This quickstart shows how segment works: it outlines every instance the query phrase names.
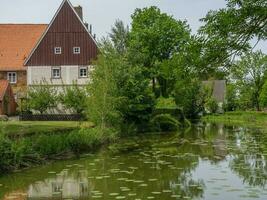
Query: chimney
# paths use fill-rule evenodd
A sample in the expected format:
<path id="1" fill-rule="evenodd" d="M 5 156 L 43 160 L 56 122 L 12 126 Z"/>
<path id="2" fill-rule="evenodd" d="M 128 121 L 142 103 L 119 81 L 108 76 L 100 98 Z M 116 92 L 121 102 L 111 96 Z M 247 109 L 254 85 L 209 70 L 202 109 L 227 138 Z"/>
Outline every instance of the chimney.
<path id="1" fill-rule="evenodd" d="M 81 6 L 80 5 L 73 8 L 75 9 L 75 10 L 78 15 L 83 22 L 83 10 Z"/>
<path id="2" fill-rule="evenodd" d="M 88 29 L 88 23 L 86 21 L 84 24 L 87 29 Z"/>
<path id="3" fill-rule="evenodd" d="M 92 24 L 90 24 L 89 29 L 90 34 L 92 34 Z"/>

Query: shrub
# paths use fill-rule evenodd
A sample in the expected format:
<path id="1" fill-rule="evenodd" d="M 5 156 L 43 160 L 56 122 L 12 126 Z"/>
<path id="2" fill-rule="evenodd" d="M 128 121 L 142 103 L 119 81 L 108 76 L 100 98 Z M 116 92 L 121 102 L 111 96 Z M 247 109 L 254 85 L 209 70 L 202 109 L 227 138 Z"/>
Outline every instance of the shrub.
<path id="1" fill-rule="evenodd" d="M 54 133 L 56 134 L 52 134 L 44 135 L 46 134 L 39 135 L 33 138 L 34 142 L 33 147 L 36 152 L 43 156 L 50 156 L 58 154 L 63 152 L 67 150 L 68 148 L 67 140 L 66 139 L 66 135 L 62 134 L 58 134 Z"/>
<path id="2" fill-rule="evenodd" d="M 78 114 L 86 114 L 83 112 L 85 112 L 87 104 L 86 99 L 87 101 L 87 92 L 85 88 L 78 85 L 76 84 L 78 83 L 73 83 L 73 85 L 68 87 L 64 88 L 64 92 L 59 95 L 60 102 L 62 103 L 64 107 L 73 111 Z"/>
<path id="3" fill-rule="evenodd" d="M 209 113 L 213 113 L 213 114 L 217 112 L 219 107 L 217 101 L 212 97 L 210 97 L 207 101 L 205 105 L 205 107 Z"/>
<path id="4" fill-rule="evenodd" d="M 178 130 L 179 126 L 180 126 L 180 122 L 172 116 L 169 114 L 159 114 L 152 118 L 151 123 L 156 129 L 156 130 L 163 131 L 174 131 Z"/>

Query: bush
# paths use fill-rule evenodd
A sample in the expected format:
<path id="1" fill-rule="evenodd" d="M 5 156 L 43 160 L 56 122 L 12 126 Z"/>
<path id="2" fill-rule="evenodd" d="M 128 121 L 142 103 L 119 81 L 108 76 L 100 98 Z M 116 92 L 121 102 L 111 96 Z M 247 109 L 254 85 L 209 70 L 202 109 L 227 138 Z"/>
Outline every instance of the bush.
<path id="1" fill-rule="evenodd" d="M 79 154 L 81 152 L 86 150 L 90 150 L 104 142 L 104 138 L 103 137 L 102 132 L 100 132 L 98 128 L 94 128 L 90 129 L 82 129 L 74 131 L 73 132 L 69 134 L 68 139 L 67 137 L 68 144 L 70 148 L 75 154 Z"/>
<path id="2" fill-rule="evenodd" d="M 151 123 L 156 130 L 161 131 L 174 131 L 178 130 L 179 126 L 180 126 L 180 122 L 172 116 L 169 114 L 158 114 L 160 115 L 156 115 L 151 121 Z"/>
<path id="3" fill-rule="evenodd" d="M 217 101 L 212 97 L 210 97 L 207 101 L 205 105 L 205 107 L 208 112 L 213 114 L 217 112 L 219 108 Z"/>
<path id="4" fill-rule="evenodd" d="M 54 156 L 67 150 L 68 149 L 68 145 L 66 139 L 66 135 L 56 134 L 56 133 L 54 134 L 50 134 L 46 135 L 44 134 L 33 137 L 34 142 L 33 147 L 35 152 L 39 153 L 40 155 L 45 157 L 48 156 L 48 157 L 53 155 Z"/>

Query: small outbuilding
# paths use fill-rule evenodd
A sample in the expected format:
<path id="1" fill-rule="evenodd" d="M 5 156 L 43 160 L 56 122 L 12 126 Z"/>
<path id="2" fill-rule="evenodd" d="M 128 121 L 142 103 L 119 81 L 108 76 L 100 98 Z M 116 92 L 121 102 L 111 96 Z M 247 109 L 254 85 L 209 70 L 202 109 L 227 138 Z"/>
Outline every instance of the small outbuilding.
<path id="1" fill-rule="evenodd" d="M 15 100 L 13 92 L 9 82 L 6 80 L 0 80 L 0 115 L 6 115 L 10 116 L 15 114 L 16 112 L 17 105 Z"/>

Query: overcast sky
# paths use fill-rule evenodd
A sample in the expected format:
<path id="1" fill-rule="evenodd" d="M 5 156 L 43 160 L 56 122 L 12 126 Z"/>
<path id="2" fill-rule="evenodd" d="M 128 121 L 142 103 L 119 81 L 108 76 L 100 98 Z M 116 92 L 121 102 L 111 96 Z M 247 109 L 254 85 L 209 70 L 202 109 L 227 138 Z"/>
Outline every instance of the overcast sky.
<path id="1" fill-rule="evenodd" d="M 225 0 L 70 0 L 74 6 L 81 5 L 84 11 L 84 21 L 85 21 L 93 25 L 93 32 L 97 34 L 97 38 L 104 36 L 106 36 L 116 19 L 122 19 L 125 23 L 130 24 L 131 18 L 131 14 L 134 12 L 135 8 L 140 8 L 154 5 L 159 7 L 162 11 L 174 16 L 176 19 L 187 20 L 194 34 L 201 24 L 199 21 L 200 18 L 204 17 L 209 10 L 214 10 L 225 7 Z M 0 13 L 0 23 L 49 23 L 62 1 L 63 0 L 1 0 Z M 267 52 L 267 47 L 266 43 L 262 43 L 257 47 Z"/>

